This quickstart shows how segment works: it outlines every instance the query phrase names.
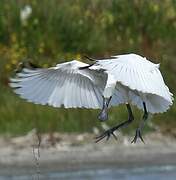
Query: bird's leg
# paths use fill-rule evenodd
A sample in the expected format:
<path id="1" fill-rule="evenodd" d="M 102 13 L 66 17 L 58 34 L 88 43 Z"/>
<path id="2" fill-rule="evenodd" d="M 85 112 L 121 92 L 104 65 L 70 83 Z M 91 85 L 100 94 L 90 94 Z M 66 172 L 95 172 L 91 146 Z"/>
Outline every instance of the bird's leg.
<path id="1" fill-rule="evenodd" d="M 148 118 L 148 112 L 146 107 L 146 103 L 144 101 L 143 104 L 144 112 L 143 117 L 141 123 L 140 123 L 138 128 L 136 129 L 136 133 L 134 139 L 130 142 L 132 143 L 136 143 L 138 138 L 140 138 L 143 143 L 145 143 L 143 138 L 141 132 L 144 126 L 146 121 Z"/>
<path id="2" fill-rule="evenodd" d="M 108 119 L 108 107 L 111 100 L 112 96 L 114 93 L 116 85 L 116 80 L 113 75 L 109 74 L 108 75 L 106 85 L 103 92 L 103 106 L 101 111 L 98 117 L 98 119 L 101 119 L 99 120 L 104 121 Z"/>
<path id="3" fill-rule="evenodd" d="M 117 139 L 116 134 L 115 136 L 114 131 L 118 130 L 120 128 L 126 127 L 128 125 L 134 120 L 134 118 L 131 108 L 130 104 L 126 103 L 128 104 L 126 104 L 129 116 L 127 121 L 123 122 L 116 126 L 106 131 L 102 134 L 100 136 L 96 137 L 96 141 L 94 142 L 98 142 L 106 137 L 106 140 L 110 140 L 109 139 L 112 134 L 114 138 Z"/>
<path id="4" fill-rule="evenodd" d="M 102 121 L 104 121 L 108 119 L 108 106 L 112 97 L 112 96 L 109 98 L 105 98 L 103 95 L 103 107 L 99 115 L 98 114 L 98 119 Z"/>

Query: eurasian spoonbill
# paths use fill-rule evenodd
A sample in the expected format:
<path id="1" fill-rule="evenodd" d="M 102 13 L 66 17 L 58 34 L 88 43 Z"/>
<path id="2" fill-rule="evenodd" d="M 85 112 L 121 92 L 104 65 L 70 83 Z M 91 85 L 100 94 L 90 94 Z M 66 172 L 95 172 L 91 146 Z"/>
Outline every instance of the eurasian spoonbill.
<path id="1" fill-rule="evenodd" d="M 146 58 L 136 54 L 127 54 L 123 55 L 113 56 L 109 59 L 95 60 L 91 65 L 75 60 L 68 62 L 59 64 L 54 67 L 46 68 L 37 68 L 35 69 L 23 68 L 21 72 L 17 73 L 15 78 L 10 78 L 10 86 L 14 88 L 14 92 L 30 102 L 33 102 L 37 104 L 48 105 L 56 107 L 75 108 L 85 108 L 102 109 L 98 117 L 102 121 L 108 120 L 108 108 L 112 106 L 116 106 L 120 104 L 126 104 L 129 116 L 128 120 L 106 131 L 95 139 L 97 142 L 106 137 L 108 139 L 112 135 L 116 138 L 114 132 L 120 128 L 126 126 L 132 122 L 134 118 L 130 104 L 136 105 L 139 109 L 143 109 L 144 111 L 143 119 L 136 130 L 136 134 L 132 142 L 135 143 L 138 137 L 143 141 L 141 131 L 148 116 L 148 112 L 152 114 L 157 113 L 161 113 L 167 111 L 172 104 L 173 98 L 168 88 L 165 84 L 162 76 L 159 70 L 159 64 L 155 64 L 146 59 Z"/>

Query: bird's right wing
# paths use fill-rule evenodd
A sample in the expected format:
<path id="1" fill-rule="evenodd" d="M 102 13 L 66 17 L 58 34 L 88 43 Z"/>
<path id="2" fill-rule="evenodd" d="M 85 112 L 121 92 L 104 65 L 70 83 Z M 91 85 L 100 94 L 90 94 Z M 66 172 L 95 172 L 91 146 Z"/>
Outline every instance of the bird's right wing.
<path id="1" fill-rule="evenodd" d="M 80 67 L 88 66 L 87 64 L 74 60 L 66 63 L 59 64 L 55 67 L 43 69 L 39 68 L 34 70 L 24 68 L 21 73 L 17 73 L 16 78 L 10 78 L 10 86 L 14 88 L 15 93 L 19 95 L 23 98 L 31 102 L 44 105 L 47 104 L 55 107 L 76 108 L 76 107 L 83 108 L 102 108 L 102 93 L 104 89 L 106 82 L 106 75 L 101 72 L 95 70 L 91 70 L 88 68 L 84 69 L 80 69 Z"/>

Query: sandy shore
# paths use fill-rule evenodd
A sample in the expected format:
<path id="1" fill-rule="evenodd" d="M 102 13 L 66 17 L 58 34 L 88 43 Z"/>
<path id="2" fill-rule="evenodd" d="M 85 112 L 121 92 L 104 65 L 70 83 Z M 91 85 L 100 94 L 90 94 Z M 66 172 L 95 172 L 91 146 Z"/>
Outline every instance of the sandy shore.
<path id="1" fill-rule="evenodd" d="M 87 168 L 101 168 L 109 166 L 123 167 L 127 167 L 149 165 L 157 165 L 176 164 L 176 138 L 166 137 L 158 133 L 153 133 L 145 136 L 146 144 L 139 142 L 135 145 L 130 143 L 131 138 L 122 136 L 120 134 L 118 141 L 117 141 L 112 138 L 108 141 L 98 143 L 94 143 L 93 135 L 89 134 L 54 134 L 55 140 L 55 145 L 51 147 L 50 139 L 49 135 L 42 135 L 42 138 L 40 150 L 39 167 L 44 171 L 54 171 L 71 170 Z M 37 144 L 35 133 L 31 132 L 29 134 L 23 137 L 9 138 L 0 137 L 0 175 L 2 172 L 5 173 L 32 172 L 36 167 L 36 161 L 34 157 L 33 150 L 33 145 Z M 34 148 L 36 156 L 37 156 L 37 148 Z"/>

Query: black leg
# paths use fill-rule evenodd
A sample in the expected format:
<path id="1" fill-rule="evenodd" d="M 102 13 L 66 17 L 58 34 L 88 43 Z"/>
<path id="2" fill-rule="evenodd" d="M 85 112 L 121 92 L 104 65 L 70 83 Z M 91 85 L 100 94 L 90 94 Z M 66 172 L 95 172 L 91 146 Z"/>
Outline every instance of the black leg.
<path id="1" fill-rule="evenodd" d="M 108 119 L 108 107 L 111 100 L 112 96 L 109 98 L 104 98 L 103 96 L 103 107 L 99 115 L 98 114 L 98 118 L 100 121 L 104 121 Z"/>
<path id="2" fill-rule="evenodd" d="M 114 131 L 118 130 L 120 128 L 125 127 L 131 123 L 134 119 L 134 117 L 131 109 L 130 104 L 126 104 L 129 116 L 127 121 L 123 122 L 120 124 L 106 131 L 102 134 L 94 139 L 96 139 L 95 143 L 96 142 L 99 142 L 100 141 L 106 137 L 106 140 L 110 140 L 109 139 L 111 135 L 116 139 L 117 139 L 117 138 L 114 133 Z"/>
<path id="3" fill-rule="evenodd" d="M 144 101 L 143 104 L 144 112 L 143 117 L 141 123 L 140 123 L 138 128 L 136 129 L 136 133 L 134 139 L 130 142 L 132 143 L 136 143 L 138 138 L 140 138 L 143 143 L 145 143 L 143 137 L 142 139 L 142 135 L 141 132 L 144 127 L 145 123 L 148 118 L 148 112 L 146 107 L 146 103 Z"/>

